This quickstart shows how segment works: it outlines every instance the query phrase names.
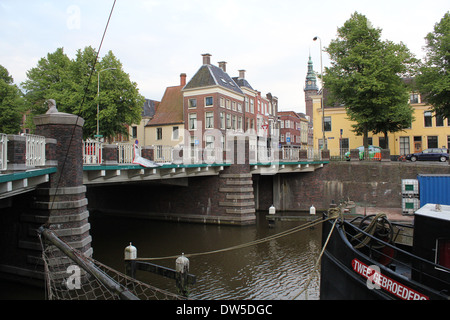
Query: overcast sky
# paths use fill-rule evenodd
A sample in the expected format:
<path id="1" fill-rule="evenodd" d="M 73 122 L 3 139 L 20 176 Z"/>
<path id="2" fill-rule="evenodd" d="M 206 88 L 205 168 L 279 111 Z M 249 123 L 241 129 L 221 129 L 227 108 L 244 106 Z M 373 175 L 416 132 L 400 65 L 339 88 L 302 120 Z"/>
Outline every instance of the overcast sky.
<path id="1" fill-rule="evenodd" d="M 161 100 L 166 87 L 178 85 L 180 73 L 186 73 L 189 80 L 201 66 L 203 52 L 212 54 L 211 62 L 216 65 L 221 61 L 227 61 L 227 71 L 232 77 L 237 76 L 240 69 L 246 69 L 246 78 L 253 87 L 264 95 L 269 92 L 278 97 L 280 110 L 305 111 L 303 88 L 307 70 L 308 56 L 311 52 L 315 70 L 320 73 L 320 44 L 312 40 L 316 35 L 321 38 L 323 48 L 336 36 L 336 31 L 356 11 L 365 15 L 374 26 L 383 29 L 382 38 L 405 43 L 418 58 L 423 58 L 424 38 L 450 9 L 449 0 L 430 0 L 426 1 L 408 0 L 379 0 L 375 1 L 357 0 L 309 0 L 147 0 L 117 0 L 106 36 L 100 54 L 102 58 L 110 49 L 123 64 L 123 68 L 138 85 L 141 94 L 150 99 Z M 74 58 L 77 50 L 89 46 L 98 49 L 114 0 L 0 0 L 0 65 L 6 67 L 17 85 L 26 80 L 26 72 L 37 65 L 39 59 L 61 47 L 70 58 Z M 323 65 L 328 65 L 328 56 L 323 54 Z"/>

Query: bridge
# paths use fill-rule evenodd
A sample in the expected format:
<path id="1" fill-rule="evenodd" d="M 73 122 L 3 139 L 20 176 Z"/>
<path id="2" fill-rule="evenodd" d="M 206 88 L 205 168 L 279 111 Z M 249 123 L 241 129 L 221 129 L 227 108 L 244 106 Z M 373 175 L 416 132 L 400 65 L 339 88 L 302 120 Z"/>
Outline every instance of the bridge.
<path id="1" fill-rule="evenodd" d="M 270 201 L 279 201 L 283 186 L 278 177 L 286 173 L 308 173 L 323 167 L 328 161 L 326 151 L 320 159 L 309 159 L 306 151 L 290 148 L 256 149 L 251 137 L 236 136 L 228 140 L 224 149 L 206 149 L 172 148 L 157 146 L 141 146 L 123 143 L 107 144 L 94 141 L 83 141 L 83 119 L 71 114 L 56 112 L 35 117 L 36 134 L 12 135 L 0 134 L 0 236 L 0 275 L 41 285 L 44 279 L 41 244 L 36 230 L 43 225 L 57 233 L 61 239 L 87 256 L 92 256 L 89 216 L 90 211 L 99 209 L 113 213 L 117 210 L 139 216 L 205 223 L 244 225 L 256 223 L 256 212 L 260 203 L 270 192 Z"/>
<path id="2" fill-rule="evenodd" d="M 83 179 L 83 185 L 94 185 L 159 180 L 163 180 L 218 175 L 227 167 L 233 165 L 229 150 L 217 149 L 212 150 L 196 148 L 194 158 L 192 150 L 184 151 L 182 147 L 156 146 L 141 146 L 130 143 L 121 142 L 110 144 L 90 140 L 82 141 Z M 29 134 L 15 135 L 0 134 L 0 199 L 14 196 L 21 193 L 31 191 L 41 184 L 49 181 L 49 176 L 57 171 L 57 161 L 45 153 L 53 153 L 58 139 Z M 307 172 L 315 171 L 329 161 L 329 158 L 319 159 L 308 156 L 307 151 L 292 147 L 283 147 L 275 150 L 266 149 L 250 151 L 249 167 L 251 174 L 274 175 L 280 173 Z M 147 159 L 152 162 L 150 166 L 140 164 L 135 161 L 136 157 Z M 210 154 L 222 154 L 220 158 L 211 157 Z M 190 157 L 182 157 L 183 153 Z"/>

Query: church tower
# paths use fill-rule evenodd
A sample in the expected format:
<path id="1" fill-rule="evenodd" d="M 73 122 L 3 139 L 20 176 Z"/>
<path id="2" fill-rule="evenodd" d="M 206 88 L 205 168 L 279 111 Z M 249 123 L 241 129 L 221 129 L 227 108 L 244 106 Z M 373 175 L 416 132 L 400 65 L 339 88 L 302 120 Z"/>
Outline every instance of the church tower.
<path id="1" fill-rule="evenodd" d="M 313 103 L 311 97 L 313 95 L 317 95 L 318 93 L 317 80 L 315 72 L 313 70 L 313 63 L 311 57 L 312 56 L 309 56 L 308 67 L 307 75 L 306 77 L 304 90 L 305 94 L 305 103 L 306 115 L 310 117 L 310 122 L 313 123 Z"/>

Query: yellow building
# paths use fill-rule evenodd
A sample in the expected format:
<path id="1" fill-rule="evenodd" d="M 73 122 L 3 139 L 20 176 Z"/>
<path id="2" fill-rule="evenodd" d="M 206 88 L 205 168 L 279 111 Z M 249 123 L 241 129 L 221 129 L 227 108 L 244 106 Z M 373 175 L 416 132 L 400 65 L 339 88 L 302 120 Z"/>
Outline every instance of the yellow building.
<path id="1" fill-rule="evenodd" d="M 450 148 L 450 120 L 437 117 L 432 113 L 430 106 L 422 102 L 419 94 L 411 93 L 410 103 L 414 110 L 414 120 L 409 128 L 399 132 L 388 134 L 388 140 L 386 144 L 384 134 L 376 135 L 369 133 L 369 144 L 383 148 L 390 149 L 390 154 L 398 156 L 421 151 L 428 148 L 438 148 L 443 147 Z M 325 136 L 328 148 L 332 157 L 342 156 L 348 151 L 363 145 L 363 136 L 357 136 L 352 130 L 352 126 L 353 122 L 349 120 L 344 107 L 324 107 L 324 118 L 322 116 L 321 95 L 315 95 L 311 97 L 313 101 L 313 110 L 314 150 L 322 148 L 323 135 L 322 126 L 322 117 L 324 120 Z"/>

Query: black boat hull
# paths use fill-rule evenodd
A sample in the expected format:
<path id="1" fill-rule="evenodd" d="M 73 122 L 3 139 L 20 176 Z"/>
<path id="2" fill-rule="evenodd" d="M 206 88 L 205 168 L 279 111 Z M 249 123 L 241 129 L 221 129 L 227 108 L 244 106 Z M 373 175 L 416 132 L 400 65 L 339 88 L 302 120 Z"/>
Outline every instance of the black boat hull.
<path id="1" fill-rule="evenodd" d="M 320 295 L 320 300 L 410 300 L 447 299 L 447 297 L 406 277 L 375 261 L 354 248 L 348 240 L 342 222 L 338 222 L 335 227 L 332 233 L 321 261 L 321 272 Z M 324 245 L 332 227 L 333 220 L 323 222 L 322 243 Z M 376 269 L 376 273 L 372 272 Z"/>

